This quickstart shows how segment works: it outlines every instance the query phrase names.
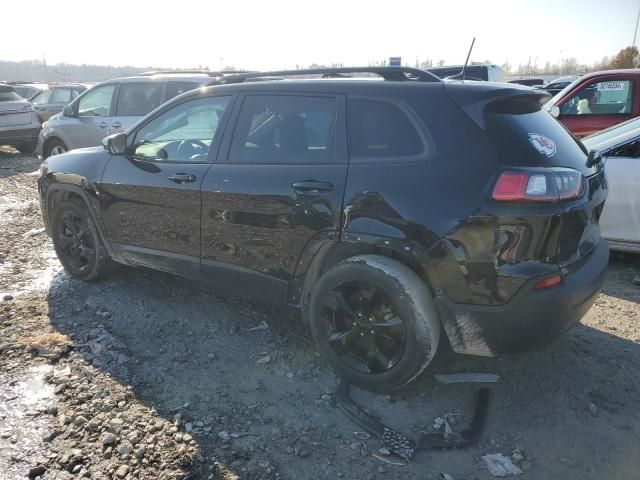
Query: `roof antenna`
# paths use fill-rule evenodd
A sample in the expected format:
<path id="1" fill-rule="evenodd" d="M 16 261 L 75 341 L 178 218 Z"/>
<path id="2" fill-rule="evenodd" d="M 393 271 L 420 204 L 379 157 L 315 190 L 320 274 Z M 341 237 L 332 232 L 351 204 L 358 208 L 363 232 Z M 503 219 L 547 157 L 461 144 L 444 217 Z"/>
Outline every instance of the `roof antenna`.
<path id="1" fill-rule="evenodd" d="M 464 80 L 466 79 L 465 72 L 467 66 L 470 58 L 471 53 L 473 49 L 475 41 L 475 37 L 473 37 L 466 59 L 461 71 L 459 74 L 448 77 L 450 79 L 460 80 Z"/>

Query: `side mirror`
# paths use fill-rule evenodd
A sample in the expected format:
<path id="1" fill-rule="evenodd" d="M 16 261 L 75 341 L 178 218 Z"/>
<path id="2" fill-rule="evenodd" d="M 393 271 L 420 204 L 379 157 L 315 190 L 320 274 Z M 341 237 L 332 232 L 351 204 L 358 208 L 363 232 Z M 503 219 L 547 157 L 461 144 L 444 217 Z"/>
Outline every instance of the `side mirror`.
<path id="1" fill-rule="evenodd" d="M 118 133 L 105 137 L 102 141 L 103 147 L 112 155 L 123 155 L 127 153 L 127 135 L 124 133 Z"/>
<path id="2" fill-rule="evenodd" d="M 553 105 L 550 109 L 549 112 L 553 117 L 558 118 L 560 115 L 560 109 L 557 105 Z"/>
<path id="3" fill-rule="evenodd" d="M 74 117 L 75 115 L 74 109 L 72 105 L 67 105 L 63 108 L 62 113 L 62 115 L 66 117 Z"/>

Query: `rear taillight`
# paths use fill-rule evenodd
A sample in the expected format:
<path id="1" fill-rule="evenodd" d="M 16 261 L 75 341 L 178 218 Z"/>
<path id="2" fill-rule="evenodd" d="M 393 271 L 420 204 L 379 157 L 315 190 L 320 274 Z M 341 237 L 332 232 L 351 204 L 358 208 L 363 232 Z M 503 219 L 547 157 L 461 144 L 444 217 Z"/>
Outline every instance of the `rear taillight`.
<path id="1" fill-rule="evenodd" d="M 497 201 L 520 201 L 543 202 L 555 202 L 579 197 L 583 190 L 584 178 L 580 172 L 565 168 L 526 171 L 522 170 L 503 172 L 499 177 L 493 189 L 492 198 Z"/>
<path id="2" fill-rule="evenodd" d="M 554 275 L 556 276 L 548 277 L 539 281 L 534 285 L 534 290 L 542 290 L 550 288 L 562 284 L 562 279 L 561 275 Z"/>

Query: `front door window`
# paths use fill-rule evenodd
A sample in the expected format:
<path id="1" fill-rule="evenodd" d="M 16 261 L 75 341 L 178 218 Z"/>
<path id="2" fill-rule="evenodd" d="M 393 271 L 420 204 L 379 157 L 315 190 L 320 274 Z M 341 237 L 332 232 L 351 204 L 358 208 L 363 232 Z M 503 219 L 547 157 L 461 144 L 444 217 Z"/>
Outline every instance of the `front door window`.
<path id="1" fill-rule="evenodd" d="M 78 117 L 106 117 L 110 116 L 112 99 L 115 88 L 115 85 L 107 85 L 100 87 L 94 88 L 79 100 L 78 111 Z"/>
<path id="2" fill-rule="evenodd" d="M 201 162 L 207 160 L 210 148 L 219 124 L 231 97 L 227 96 L 201 98 L 183 103 L 159 115 L 139 130 L 135 136 L 134 147 L 134 154 L 138 157 L 155 161 L 190 162 Z"/>

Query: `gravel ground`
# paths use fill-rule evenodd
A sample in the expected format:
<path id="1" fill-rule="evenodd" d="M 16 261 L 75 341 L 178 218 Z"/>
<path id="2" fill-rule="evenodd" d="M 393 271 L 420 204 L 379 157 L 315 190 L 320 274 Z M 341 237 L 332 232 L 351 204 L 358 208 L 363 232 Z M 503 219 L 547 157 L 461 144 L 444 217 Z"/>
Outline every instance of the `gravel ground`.
<path id="1" fill-rule="evenodd" d="M 542 351 L 494 359 L 461 357 L 446 350 L 414 386 L 389 396 L 357 392 L 356 397 L 368 410 L 408 435 L 434 429 L 434 418 L 446 416 L 455 430 L 468 424 L 477 385 L 441 385 L 432 378 L 433 373 L 483 372 L 500 374 L 501 382 L 491 385 L 489 421 L 481 444 L 461 451 L 422 451 L 407 465 L 381 451 L 379 442 L 360 433 L 331 403 L 338 380 L 318 356 L 292 313 L 216 291 L 205 285 L 147 269 L 122 268 L 106 281 L 82 283 L 64 274 L 42 229 L 36 193 L 37 161 L 8 150 L 0 150 L 0 479 L 37 478 L 210 479 L 441 479 L 444 472 L 456 480 L 492 478 L 481 457 L 496 452 L 510 457 L 525 479 L 640 479 L 640 307 L 640 289 L 629 282 L 640 271 L 640 257 L 613 255 L 603 293 L 581 324 Z"/>

